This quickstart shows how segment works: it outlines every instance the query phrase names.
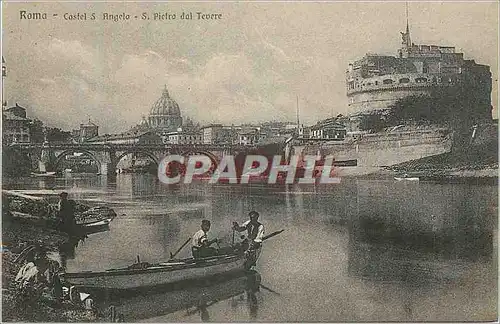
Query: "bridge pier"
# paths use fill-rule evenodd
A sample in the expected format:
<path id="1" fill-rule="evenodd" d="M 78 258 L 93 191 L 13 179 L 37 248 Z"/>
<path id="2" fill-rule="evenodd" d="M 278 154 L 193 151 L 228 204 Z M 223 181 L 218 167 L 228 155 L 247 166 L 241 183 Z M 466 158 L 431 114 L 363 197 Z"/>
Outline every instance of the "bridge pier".
<path id="1" fill-rule="evenodd" d="M 47 142 L 44 142 L 42 148 L 40 158 L 38 161 L 38 165 L 37 170 L 38 171 L 42 173 L 50 171 L 52 171 L 52 159 L 53 155 L 54 155 Z"/>
<path id="2" fill-rule="evenodd" d="M 117 160 L 116 162 L 116 154 L 114 151 L 110 150 L 111 151 L 103 152 L 98 152 L 96 155 L 100 168 L 100 173 L 101 175 L 105 175 L 108 177 L 115 177 L 116 175 L 116 166 L 118 162 Z"/>
<path id="3" fill-rule="evenodd" d="M 100 165 L 99 171 L 100 175 L 107 175 L 105 176 L 109 175 L 110 170 L 109 169 L 109 165 L 110 163 L 101 162 Z"/>

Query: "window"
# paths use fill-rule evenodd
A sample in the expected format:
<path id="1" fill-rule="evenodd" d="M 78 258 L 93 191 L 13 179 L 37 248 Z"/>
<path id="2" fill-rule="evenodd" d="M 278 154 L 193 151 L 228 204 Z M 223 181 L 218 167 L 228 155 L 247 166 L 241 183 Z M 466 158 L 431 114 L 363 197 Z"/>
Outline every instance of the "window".
<path id="1" fill-rule="evenodd" d="M 392 84 L 393 82 L 393 80 L 391 79 L 384 79 L 383 82 L 383 84 Z"/>
<path id="2" fill-rule="evenodd" d="M 409 78 L 403 78 L 399 79 L 399 81 L 400 84 L 405 83 L 409 83 L 410 82 Z"/>
<path id="3" fill-rule="evenodd" d="M 416 78 L 415 81 L 417 83 L 425 83 L 429 80 L 426 78 L 418 77 L 420 78 Z M 435 83 L 435 79 L 434 77 L 434 81 Z"/>

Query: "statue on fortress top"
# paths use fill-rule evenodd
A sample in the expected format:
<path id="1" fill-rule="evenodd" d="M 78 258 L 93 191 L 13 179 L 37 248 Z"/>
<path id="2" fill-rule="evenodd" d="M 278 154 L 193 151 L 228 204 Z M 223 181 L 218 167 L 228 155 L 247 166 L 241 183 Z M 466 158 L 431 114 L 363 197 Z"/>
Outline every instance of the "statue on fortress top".
<path id="1" fill-rule="evenodd" d="M 402 41 L 402 45 L 408 48 L 409 47 L 411 47 L 411 43 L 409 27 L 408 22 L 407 23 L 406 28 L 406 32 L 401 32 Z"/>

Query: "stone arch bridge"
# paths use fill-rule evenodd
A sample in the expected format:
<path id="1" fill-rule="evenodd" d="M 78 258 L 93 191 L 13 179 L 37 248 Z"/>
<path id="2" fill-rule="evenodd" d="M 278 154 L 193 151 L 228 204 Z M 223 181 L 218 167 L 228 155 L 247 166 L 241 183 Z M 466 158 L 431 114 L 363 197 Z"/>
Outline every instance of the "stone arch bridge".
<path id="1" fill-rule="evenodd" d="M 75 153 L 82 153 L 86 155 L 96 162 L 99 174 L 108 175 L 114 175 L 119 161 L 125 156 L 129 154 L 138 154 L 149 157 L 157 166 L 165 156 L 174 154 L 183 156 L 187 156 L 196 154 L 205 155 L 209 157 L 216 166 L 224 155 L 236 155 L 249 152 L 255 149 L 253 146 L 233 145 L 193 144 L 98 144 L 81 143 L 79 144 L 67 143 L 47 143 L 41 144 L 21 143 L 11 144 L 10 151 L 22 158 L 29 159 L 32 166 L 40 171 L 59 171 L 62 166 L 62 162 L 66 157 Z"/>

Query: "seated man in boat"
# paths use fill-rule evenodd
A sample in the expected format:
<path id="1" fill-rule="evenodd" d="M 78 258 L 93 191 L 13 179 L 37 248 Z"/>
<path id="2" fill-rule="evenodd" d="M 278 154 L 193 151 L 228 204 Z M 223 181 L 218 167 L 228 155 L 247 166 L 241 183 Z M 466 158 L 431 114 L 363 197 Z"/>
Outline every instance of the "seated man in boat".
<path id="1" fill-rule="evenodd" d="M 209 246 L 214 243 L 218 243 L 219 241 L 218 239 L 210 240 L 209 242 L 207 234 L 210 229 L 212 223 L 208 220 L 202 220 L 201 227 L 199 231 L 195 233 L 192 239 L 192 253 L 194 258 L 202 258 L 217 255 L 217 250 Z"/>
<path id="2" fill-rule="evenodd" d="M 257 257 L 257 251 L 260 247 L 262 243 L 264 235 L 264 226 L 258 221 L 259 213 L 255 211 L 251 211 L 249 214 L 250 219 L 244 223 L 240 227 L 237 222 L 233 222 L 233 229 L 238 232 L 247 231 L 247 239 L 243 243 L 243 248 L 249 260 L 249 266 L 255 265 Z"/>

